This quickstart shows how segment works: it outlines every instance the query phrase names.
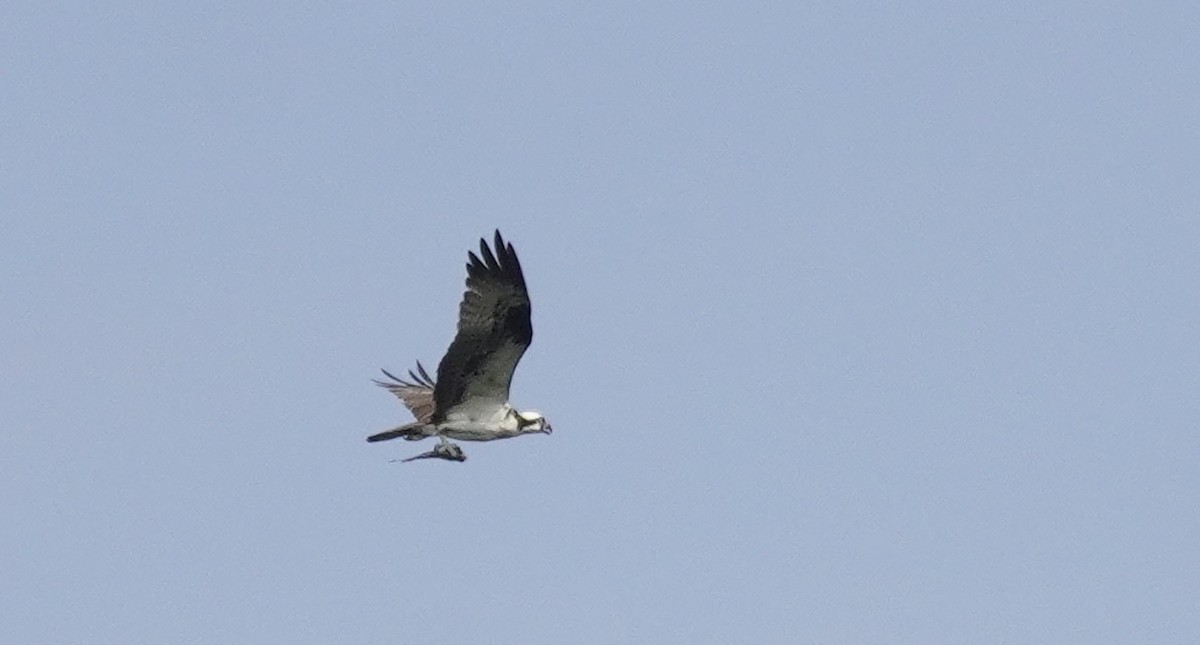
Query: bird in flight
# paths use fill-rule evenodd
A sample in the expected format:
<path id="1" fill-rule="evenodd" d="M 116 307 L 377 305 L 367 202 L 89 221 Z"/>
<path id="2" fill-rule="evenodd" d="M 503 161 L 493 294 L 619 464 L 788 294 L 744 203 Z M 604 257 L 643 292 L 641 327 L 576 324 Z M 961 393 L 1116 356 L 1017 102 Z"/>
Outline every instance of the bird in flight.
<path id="1" fill-rule="evenodd" d="M 418 361 L 416 371 L 408 370 L 409 380 L 398 378 L 386 370 L 381 370 L 389 380 L 374 382 L 393 393 L 414 415 L 415 421 L 367 437 L 367 441 L 376 442 L 401 437 L 412 442 L 438 436 L 439 442 L 433 450 L 401 461 L 434 458 L 460 462 L 466 459 L 463 449 L 447 440 L 488 441 L 533 433 L 551 434 L 553 428 L 541 413 L 533 410 L 516 410 L 508 401 L 511 382 L 516 367 L 532 340 L 531 307 L 524 277 L 515 249 L 496 230 L 492 251 L 484 239 L 480 239 L 480 254 L 468 252 L 466 288 L 459 310 L 458 332 L 438 367 L 435 381 Z"/>

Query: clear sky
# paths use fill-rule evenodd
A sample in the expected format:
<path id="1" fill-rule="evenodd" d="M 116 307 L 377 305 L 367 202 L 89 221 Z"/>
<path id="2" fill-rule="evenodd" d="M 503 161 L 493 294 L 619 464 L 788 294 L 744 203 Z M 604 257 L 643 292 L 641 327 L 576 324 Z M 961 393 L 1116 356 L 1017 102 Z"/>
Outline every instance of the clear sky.
<path id="1" fill-rule="evenodd" d="M 279 4 L 6 2 L 0 10 L 0 504 L 0 643 L 1194 643 L 1200 641 L 1200 36 L 1200 10 L 1194 2 L 846 3 L 438 3 Z M 535 340 L 516 374 L 513 403 L 546 413 L 556 434 L 465 446 L 469 462 L 388 463 L 432 444 L 366 444 L 365 435 L 410 419 L 394 398 L 370 383 L 378 369 L 436 365 L 452 336 L 468 250 L 498 227 L 518 248 L 533 296 Z"/>

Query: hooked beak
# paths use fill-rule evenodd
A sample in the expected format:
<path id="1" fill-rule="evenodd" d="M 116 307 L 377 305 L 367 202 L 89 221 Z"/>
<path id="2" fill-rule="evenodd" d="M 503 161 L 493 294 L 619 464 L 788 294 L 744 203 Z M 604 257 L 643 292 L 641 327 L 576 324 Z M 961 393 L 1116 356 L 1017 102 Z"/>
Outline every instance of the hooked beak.
<path id="1" fill-rule="evenodd" d="M 546 424 L 542 431 L 543 432 L 548 435 L 553 433 L 553 429 L 551 425 L 547 424 Z"/>

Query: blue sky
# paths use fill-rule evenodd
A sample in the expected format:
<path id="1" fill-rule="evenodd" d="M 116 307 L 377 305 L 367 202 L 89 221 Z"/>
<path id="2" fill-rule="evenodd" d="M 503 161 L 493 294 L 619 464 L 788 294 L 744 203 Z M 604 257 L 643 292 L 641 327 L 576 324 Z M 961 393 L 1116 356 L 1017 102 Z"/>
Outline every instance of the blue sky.
<path id="1" fill-rule="evenodd" d="M 1200 638 L 1198 293 L 1200 270 L 1200 12 L 1193 3 L 761 3 L 426 3 L 288 5 L 7 3 L 0 11 L 0 363 L 0 504 L 0 641 L 18 643 L 1006 643 L 1195 642 Z M 497 227 L 518 247 L 533 296 L 535 341 L 516 374 L 513 402 L 545 411 L 556 434 L 466 446 L 469 462 L 388 463 L 429 446 L 362 440 L 408 416 L 372 379 L 379 369 L 436 364 L 452 336 L 467 250 Z"/>

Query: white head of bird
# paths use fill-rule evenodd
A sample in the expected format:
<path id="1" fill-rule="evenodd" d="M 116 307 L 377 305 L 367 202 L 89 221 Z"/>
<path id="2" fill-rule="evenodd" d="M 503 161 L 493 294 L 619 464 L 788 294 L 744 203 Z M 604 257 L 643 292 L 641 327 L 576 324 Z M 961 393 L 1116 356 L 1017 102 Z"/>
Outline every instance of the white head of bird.
<path id="1" fill-rule="evenodd" d="M 516 412 L 520 433 L 526 433 L 541 432 L 547 434 L 551 434 L 553 430 L 551 425 L 541 412 L 530 410 Z"/>

